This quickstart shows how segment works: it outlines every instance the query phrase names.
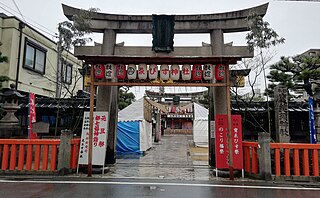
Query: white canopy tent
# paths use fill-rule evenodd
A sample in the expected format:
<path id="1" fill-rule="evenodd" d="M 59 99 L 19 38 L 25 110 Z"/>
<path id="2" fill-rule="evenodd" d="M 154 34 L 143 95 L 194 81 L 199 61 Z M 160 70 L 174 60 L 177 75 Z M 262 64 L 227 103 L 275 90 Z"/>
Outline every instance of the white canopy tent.
<path id="1" fill-rule="evenodd" d="M 117 151 L 122 152 L 131 152 L 140 153 L 145 151 L 152 147 L 152 125 L 144 119 L 144 98 L 141 98 L 122 110 L 118 114 L 118 119 L 117 142 Z"/>
<path id="2" fill-rule="evenodd" d="M 195 146 L 204 147 L 208 147 L 208 117 L 209 113 L 208 109 L 207 109 L 199 104 L 195 103 L 193 103 L 194 107 L 194 112 L 193 131 L 193 139 Z"/>

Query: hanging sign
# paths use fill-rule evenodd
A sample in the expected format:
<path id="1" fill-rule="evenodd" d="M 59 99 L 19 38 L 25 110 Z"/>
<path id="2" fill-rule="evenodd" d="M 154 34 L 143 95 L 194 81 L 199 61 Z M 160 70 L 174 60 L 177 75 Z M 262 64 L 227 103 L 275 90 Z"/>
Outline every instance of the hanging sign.
<path id="1" fill-rule="evenodd" d="M 188 64 L 184 64 L 182 67 L 182 79 L 185 80 L 190 80 L 191 78 L 191 66 Z"/>
<path id="2" fill-rule="evenodd" d="M 211 80 L 213 77 L 213 73 L 212 64 L 205 64 L 203 68 L 203 76 L 204 80 Z"/>
<path id="3" fill-rule="evenodd" d="M 107 140 L 108 112 L 94 112 L 93 117 L 93 128 L 92 151 L 92 165 L 104 165 L 105 161 L 106 148 Z M 89 134 L 90 116 L 90 112 L 84 112 L 81 139 L 79 153 L 78 163 L 81 164 L 88 164 L 89 142 Z"/>
<path id="4" fill-rule="evenodd" d="M 112 64 L 106 64 L 104 65 L 105 67 L 105 78 L 108 79 L 114 79 L 115 73 L 114 69 L 114 65 Z"/>
<path id="5" fill-rule="evenodd" d="M 147 65 L 145 64 L 139 64 L 138 69 L 138 77 L 140 80 L 144 80 L 147 79 Z"/>
<path id="6" fill-rule="evenodd" d="M 127 76 L 129 80 L 136 79 L 137 77 L 137 72 L 136 65 L 134 64 L 129 64 L 127 70 Z"/>
<path id="7" fill-rule="evenodd" d="M 215 77 L 217 81 L 221 81 L 224 80 L 225 76 L 225 72 L 226 66 L 222 64 L 218 64 L 220 65 L 216 65 L 215 68 Z"/>
<path id="8" fill-rule="evenodd" d="M 117 66 L 116 64 L 116 75 L 117 79 L 123 80 L 124 78 L 125 80 L 126 74 L 126 65 L 122 64 L 118 64 Z"/>
<path id="9" fill-rule="evenodd" d="M 192 74 L 192 80 L 199 81 L 197 80 L 202 80 L 202 66 L 199 64 L 195 64 L 193 65 Z"/>
<path id="10" fill-rule="evenodd" d="M 173 80 L 179 80 L 180 78 L 180 72 L 179 65 L 175 64 L 174 63 L 171 67 L 170 72 L 170 78 Z"/>
<path id="11" fill-rule="evenodd" d="M 160 67 L 160 78 L 163 80 L 168 80 L 170 76 L 169 66 L 166 64 L 162 64 Z"/>
<path id="12" fill-rule="evenodd" d="M 154 80 L 158 78 L 158 66 L 155 64 L 151 64 L 149 67 L 148 73 L 149 77 L 150 80 Z"/>
<path id="13" fill-rule="evenodd" d="M 105 68 L 103 64 L 97 64 L 95 65 L 94 66 L 94 72 L 95 78 L 100 79 L 106 78 L 105 77 Z"/>

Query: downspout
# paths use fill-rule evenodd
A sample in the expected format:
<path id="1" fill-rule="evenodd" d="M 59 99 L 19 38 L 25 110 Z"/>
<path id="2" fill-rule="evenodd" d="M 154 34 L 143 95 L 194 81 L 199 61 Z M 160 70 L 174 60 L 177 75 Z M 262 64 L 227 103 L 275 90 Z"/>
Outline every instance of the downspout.
<path id="1" fill-rule="evenodd" d="M 16 74 L 15 85 L 15 89 L 18 90 L 19 72 L 20 68 L 20 59 L 21 53 L 22 37 L 22 33 L 23 33 L 22 31 L 25 26 L 26 25 L 22 22 L 19 22 L 19 30 L 20 34 L 19 43 L 18 53 L 17 64 Z"/>

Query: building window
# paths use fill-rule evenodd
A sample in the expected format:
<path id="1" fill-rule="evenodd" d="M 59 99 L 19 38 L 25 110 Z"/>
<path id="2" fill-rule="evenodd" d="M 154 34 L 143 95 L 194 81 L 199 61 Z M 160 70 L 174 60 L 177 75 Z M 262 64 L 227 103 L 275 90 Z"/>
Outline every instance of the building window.
<path id="1" fill-rule="evenodd" d="M 67 84 L 71 84 L 72 82 L 72 71 L 73 65 L 67 62 L 68 61 L 63 61 L 62 70 L 62 82 Z"/>
<path id="2" fill-rule="evenodd" d="M 46 53 L 48 51 L 37 44 L 31 41 L 26 38 L 25 49 L 24 63 L 23 66 L 24 68 L 29 69 L 41 74 L 45 74 Z"/>

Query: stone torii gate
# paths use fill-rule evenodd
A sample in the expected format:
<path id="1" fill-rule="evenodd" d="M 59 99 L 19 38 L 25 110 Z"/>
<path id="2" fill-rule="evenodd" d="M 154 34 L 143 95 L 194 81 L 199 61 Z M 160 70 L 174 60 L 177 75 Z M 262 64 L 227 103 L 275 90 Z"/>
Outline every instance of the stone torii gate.
<path id="1" fill-rule="evenodd" d="M 121 44 L 116 44 L 116 38 L 117 34 L 125 33 L 134 34 L 153 34 L 153 19 L 154 15 L 122 15 L 102 13 L 94 13 L 92 19 L 90 29 L 94 32 L 99 33 L 103 33 L 103 41 L 102 45 L 77 47 L 75 49 L 75 55 L 81 59 L 91 63 L 98 59 L 105 61 L 119 61 L 119 63 L 137 63 L 143 59 L 145 64 L 152 59 L 159 63 L 164 60 L 167 63 L 178 63 L 187 61 L 182 57 L 193 57 L 195 61 L 201 58 L 205 58 L 213 64 L 218 64 L 222 62 L 229 64 L 234 64 L 242 58 L 249 58 L 253 57 L 253 52 L 249 51 L 248 46 L 235 46 L 224 44 L 224 33 L 231 33 L 249 31 L 247 19 L 250 14 L 254 13 L 262 17 L 266 14 L 268 4 L 264 4 L 259 6 L 247 9 L 230 12 L 214 14 L 180 15 L 171 15 L 174 19 L 174 34 L 185 34 L 206 33 L 210 34 L 211 43 L 200 47 L 175 47 L 174 50 L 168 50 L 164 52 L 155 52 L 152 47 L 128 47 Z M 98 86 L 96 110 L 101 111 L 108 111 L 110 116 L 108 140 L 107 145 L 107 155 L 106 163 L 115 163 L 115 147 L 117 123 L 117 96 L 118 86 Z M 209 120 L 213 122 L 215 114 L 231 114 L 230 104 L 226 104 L 226 98 L 231 95 L 223 86 L 218 87 L 209 87 L 209 101 L 210 105 L 209 114 Z M 215 142 L 209 132 L 209 164 L 215 167 L 215 158 L 214 154 Z M 81 10 L 66 5 L 62 5 L 65 16 L 70 20 Z M 229 126 L 231 126 L 231 118 L 229 118 Z M 178 60 L 182 60 L 179 62 L 173 62 Z M 206 62 L 203 59 L 202 63 Z M 113 84 L 117 85 L 123 84 Z"/>

